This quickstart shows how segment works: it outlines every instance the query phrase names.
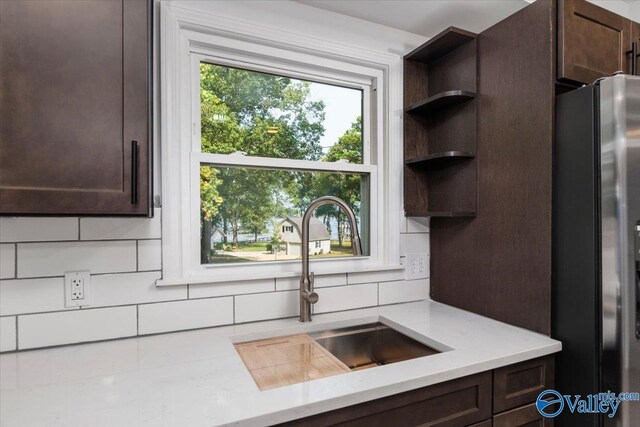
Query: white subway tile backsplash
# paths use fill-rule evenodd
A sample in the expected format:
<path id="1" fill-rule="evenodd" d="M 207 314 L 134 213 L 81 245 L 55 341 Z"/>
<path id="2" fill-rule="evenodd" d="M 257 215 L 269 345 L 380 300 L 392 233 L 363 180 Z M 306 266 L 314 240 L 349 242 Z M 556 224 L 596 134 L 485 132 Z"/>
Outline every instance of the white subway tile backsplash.
<path id="1" fill-rule="evenodd" d="M 216 326 L 233 323 L 233 296 L 220 298 L 202 299 L 139 305 L 139 334 L 148 334 Z"/>
<path id="2" fill-rule="evenodd" d="M 25 349 L 100 340 L 132 336 L 136 336 L 136 306 L 131 306 L 116 307 L 95 309 L 86 309 L 62 312 L 39 314 L 23 315 L 18 317 L 18 349 Z"/>
<path id="3" fill-rule="evenodd" d="M 394 281 L 399 280 L 404 278 L 405 274 L 404 269 L 400 269 L 396 270 L 392 270 L 376 271 L 369 272 L 347 273 L 347 280 L 349 285 L 355 284 L 390 281 Z"/>
<path id="4" fill-rule="evenodd" d="M 58 278 L 30 279 L 4 280 L 0 281 L 0 315 L 7 315 L 33 313 L 65 310 L 64 279 L 60 277 Z M 77 309 L 77 307 L 72 307 L 71 309 Z"/>
<path id="5" fill-rule="evenodd" d="M 18 242 L 41 241 L 51 241 L 74 240 L 78 240 L 78 218 L 68 217 L 2 217 L 0 220 L 0 242 Z"/>
<path id="6" fill-rule="evenodd" d="M 161 272 L 142 272 L 138 273 L 95 275 L 91 277 L 91 307 L 109 306 L 178 300 L 187 298 L 187 290 L 185 286 L 156 287 L 154 282 L 161 277 Z"/>
<path id="7" fill-rule="evenodd" d="M 319 313 L 352 309 L 373 306 L 377 305 L 378 297 L 378 283 L 366 284 L 319 289 L 315 291 L 319 294 L 319 301 L 313 306 L 314 313 Z"/>
<path id="8" fill-rule="evenodd" d="M 261 279 L 263 280 L 242 281 L 227 283 L 197 284 L 189 285 L 189 299 L 198 298 L 215 297 L 233 295 L 237 295 L 253 293 L 261 293 L 274 291 L 274 279 Z"/>
<path id="9" fill-rule="evenodd" d="M 161 236 L 161 209 L 155 209 L 153 218 L 139 217 L 141 218 L 111 217 L 81 218 L 80 223 L 80 236 L 81 240 L 101 240 L 124 239 L 159 239 Z"/>
<path id="10" fill-rule="evenodd" d="M 411 218 L 407 218 L 407 233 L 429 233 L 429 219 L 425 218 L 422 222 Z"/>
<path id="11" fill-rule="evenodd" d="M 15 265 L 16 261 L 15 256 L 15 244 L 0 244 L 0 279 L 9 278 L 15 277 Z"/>
<path id="12" fill-rule="evenodd" d="M 429 234 L 402 234 L 400 237 L 400 254 L 403 255 L 408 253 L 412 253 L 429 252 Z"/>
<path id="13" fill-rule="evenodd" d="M 17 349 L 25 349 L 133 336 L 297 316 L 299 312 L 299 277 L 294 277 L 166 287 L 156 287 L 155 283 L 162 275 L 161 209 L 155 209 L 155 218 L 102 218 L 10 217 L 0 218 L 0 308 L 0 351 L 11 351 Z M 315 313 L 338 311 L 429 298 L 429 279 L 404 281 L 404 269 L 315 276 L 315 287 L 320 296 L 319 302 L 313 307 Z M 91 272 L 91 303 L 86 308 L 64 307 L 64 272 L 87 270 Z M 428 224 L 402 217 L 400 227 L 401 261 L 406 253 L 429 252 L 429 229 Z"/>
<path id="14" fill-rule="evenodd" d="M 235 297 L 235 322 L 238 323 L 297 316 L 299 313 L 299 291 L 284 291 L 259 294 L 241 295 Z"/>
<path id="15" fill-rule="evenodd" d="M 330 274 L 328 275 L 314 275 L 314 286 L 318 288 L 332 286 L 339 286 L 347 284 L 347 274 Z M 300 283 L 300 277 L 288 277 L 286 278 L 276 278 L 276 290 L 288 290 L 299 289 Z"/>
<path id="16" fill-rule="evenodd" d="M 3 352 L 16 350 L 16 319 L 15 315 L 10 317 L 0 317 L 0 352 Z"/>
<path id="17" fill-rule="evenodd" d="M 140 240 L 138 243 L 138 270 L 140 271 L 161 270 L 161 240 Z"/>
<path id="18" fill-rule="evenodd" d="M 47 243 L 24 243 L 18 244 L 18 277 L 31 277 L 58 276 L 62 275 L 67 271 L 89 270 L 92 274 L 119 272 L 131 272 L 136 270 L 136 241 L 104 241 L 102 242 L 69 242 Z"/>
<path id="19" fill-rule="evenodd" d="M 381 305 L 429 299 L 429 279 L 419 279 L 417 280 L 405 281 L 387 282 L 379 284 L 379 304 Z"/>

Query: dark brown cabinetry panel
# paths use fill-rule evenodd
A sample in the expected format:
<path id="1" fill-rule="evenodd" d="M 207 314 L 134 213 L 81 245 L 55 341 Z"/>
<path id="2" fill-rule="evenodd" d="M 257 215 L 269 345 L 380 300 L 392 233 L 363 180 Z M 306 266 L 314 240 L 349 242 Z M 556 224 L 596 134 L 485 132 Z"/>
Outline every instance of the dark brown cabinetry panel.
<path id="1" fill-rule="evenodd" d="M 384 427 L 397 425 L 410 426 L 427 425 L 431 427 L 454 427 L 467 426 L 491 417 L 491 371 L 388 397 L 282 424 L 282 426 L 326 427 L 339 425 L 345 427 Z"/>
<path id="2" fill-rule="evenodd" d="M 552 25 L 555 21 L 554 3 L 549 0 L 539 0 L 478 35 L 478 68 L 477 173 L 478 184 L 477 217 L 472 220 L 431 218 L 431 296 L 434 300 L 545 334 L 550 334 L 551 314 L 551 193 L 554 104 L 554 63 L 552 54 L 555 41 Z"/>
<path id="3" fill-rule="evenodd" d="M 631 45 L 626 52 L 625 59 L 627 63 L 627 74 L 640 75 L 640 63 L 639 59 L 640 53 L 640 23 L 629 21 L 630 31 Z"/>
<path id="4" fill-rule="evenodd" d="M 552 427 L 554 423 L 552 419 L 543 417 L 537 410 L 535 403 L 534 403 L 507 412 L 496 415 L 493 420 L 493 427 Z"/>
<path id="5" fill-rule="evenodd" d="M 548 357 L 536 359 L 494 370 L 493 409 L 496 413 L 508 410 L 536 400 L 538 395 L 543 391 L 554 387 L 554 356 L 548 356 Z"/>
<path id="6" fill-rule="evenodd" d="M 559 0 L 558 9 L 558 79 L 587 84 L 591 83 L 596 79 L 610 75 L 616 71 L 622 71 L 629 72 L 631 57 L 625 53 L 631 49 L 631 21 L 614 13 L 599 7 L 585 0 Z"/>
<path id="7" fill-rule="evenodd" d="M 149 215 L 150 206 L 150 125 L 151 3 L 143 0 L 100 1 L 55 0 L 46 2 L 0 1 L 0 179 L 0 214 L 110 214 Z"/>
<path id="8" fill-rule="evenodd" d="M 427 387 L 284 423 L 279 426 L 329 427 L 333 426 L 352 427 L 423 426 L 438 427 L 551 426 L 550 422 L 542 418 L 533 404 L 541 390 L 553 387 L 554 364 L 554 355 L 539 358 Z"/>

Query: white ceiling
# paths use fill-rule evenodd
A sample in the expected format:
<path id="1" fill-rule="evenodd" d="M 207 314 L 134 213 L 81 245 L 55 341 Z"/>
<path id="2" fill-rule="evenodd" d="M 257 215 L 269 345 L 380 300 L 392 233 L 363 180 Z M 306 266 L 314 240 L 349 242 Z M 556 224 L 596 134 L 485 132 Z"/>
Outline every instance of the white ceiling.
<path id="1" fill-rule="evenodd" d="M 376 0 L 294 0 L 300 3 L 337 13 L 384 25 L 416 34 L 431 37 L 450 26 L 455 26 L 474 32 L 481 32 L 525 6 L 529 3 L 524 0 Z"/>
<path id="2" fill-rule="evenodd" d="M 300 3 L 333 12 L 357 18 L 420 35 L 431 37 L 450 26 L 454 26 L 478 33 L 486 29 L 534 1 L 535 0 L 293 0 Z M 640 0 L 588 0 L 602 7 L 635 20 L 640 20 Z"/>

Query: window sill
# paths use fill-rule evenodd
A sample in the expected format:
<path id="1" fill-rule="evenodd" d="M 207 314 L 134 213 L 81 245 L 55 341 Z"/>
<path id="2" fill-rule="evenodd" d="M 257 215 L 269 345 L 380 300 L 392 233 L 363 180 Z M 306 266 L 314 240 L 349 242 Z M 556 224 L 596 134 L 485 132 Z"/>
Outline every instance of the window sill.
<path id="1" fill-rule="evenodd" d="M 284 272 L 257 274 L 253 274 L 245 272 L 240 274 L 228 275 L 222 276 L 218 275 L 178 278 L 158 279 L 155 287 L 178 286 L 192 284 L 202 284 L 225 283 L 256 280 L 296 277 L 300 276 L 300 272 Z M 318 276 L 323 275 L 354 273 L 392 271 L 405 269 L 404 265 L 397 264 L 391 265 L 375 265 L 363 266 L 346 271 L 343 269 L 322 269 L 322 272 L 314 271 L 314 274 Z"/>

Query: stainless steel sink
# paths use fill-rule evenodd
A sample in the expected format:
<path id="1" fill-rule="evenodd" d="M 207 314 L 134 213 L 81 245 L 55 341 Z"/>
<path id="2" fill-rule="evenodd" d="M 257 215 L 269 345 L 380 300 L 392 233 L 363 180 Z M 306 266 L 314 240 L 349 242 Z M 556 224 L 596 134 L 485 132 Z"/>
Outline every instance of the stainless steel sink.
<path id="1" fill-rule="evenodd" d="M 346 365 L 353 370 L 367 369 L 373 367 L 431 355 L 439 353 L 440 352 L 415 340 L 381 323 L 373 323 L 358 326 L 318 332 L 310 335 L 318 343 Z"/>

